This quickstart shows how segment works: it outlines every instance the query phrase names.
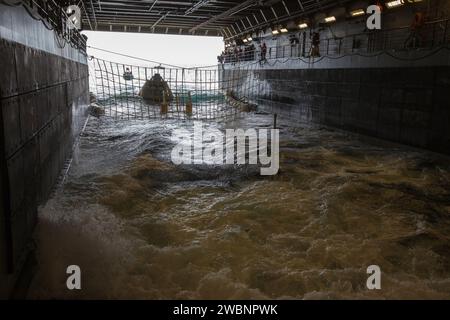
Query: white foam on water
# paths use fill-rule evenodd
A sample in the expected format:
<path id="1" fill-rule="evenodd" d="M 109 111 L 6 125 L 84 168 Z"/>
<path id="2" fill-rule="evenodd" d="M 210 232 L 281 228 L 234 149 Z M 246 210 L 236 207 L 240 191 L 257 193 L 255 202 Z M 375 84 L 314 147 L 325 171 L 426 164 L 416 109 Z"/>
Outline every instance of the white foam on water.
<path id="1" fill-rule="evenodd" d="M 450 161 L 402 148 L 394 149 L 359 141 L 350 136 L 327 129 L 283 126 L 280 175 L 262 179 L 256 170 L 244 167 L 173 166 L 169 158 L 172 143 L 170 132 L 178 126 L 173 123 L 155 123 L 135 122 L 129 125 L 94 119 L 80 145 L 79 155 L 64 186 L 39 212 L 39 224 L 35 235 L 39 268 L 29 293 L 30 298 L 104 298 L 255 299 L 278 298 L 290 299 L 371 298 L 450 298 L 448 239 L 450 228 L 448 195 Z M 373 264 L 380 265 L 382 272 L 382 291 L 369 291 L 366 287 L 366 267 Z M 66 290 L 66 266 L 78 264 L 82 271 L 82 291 Z M 233 124 L 247 126 L 270 122 L 270 117 L 254 115 Z"/>

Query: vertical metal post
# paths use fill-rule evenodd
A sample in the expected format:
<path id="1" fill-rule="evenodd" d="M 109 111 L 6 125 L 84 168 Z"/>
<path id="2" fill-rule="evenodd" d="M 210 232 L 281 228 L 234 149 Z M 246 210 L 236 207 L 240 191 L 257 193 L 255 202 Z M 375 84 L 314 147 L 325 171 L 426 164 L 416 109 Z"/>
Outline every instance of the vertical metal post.
<path id="1" fill-rule="evenodd" d="M 169 81 L 167 81 L 167 82 L 169 86 L 169 90 L 171 88 L 173 88 L 172 72 L 172 68 L 170 68 L 169 71 Z M 167 99 L 168 109 L 169 113 L 173 114 L 173 110 L 171 110 L 170 97 L 169 92 L 167 92 Z"/>
<path id="2" fill-rule="evenodd" d="M 434 23 L 433 26 L 432 39 L 432 43 L 431 47 L 433 48 L 435 44 L 436 40 L 436 23 Z"/>
<path id="3" fill-rule="evenodd" d="M 446 20 L 444 31 L 443 37 L 442 44 L 445 45 L 447 41 L 447 37 L 448 25 L 449 20 Z"/>
<path id="4" fill-rule="evenodd" d="M 302 57 L 305 57 L 306 55 L 306 33 L 304 30 L 303 34 L 302 45 Z"/>
<path id="5" fill-rule="evenodd" d="M 97 63 L 100 71 L 100 75 L 102 86 L 102 99 L 105 99 L 104 85 L 103 72 L 101 67 L 100 64 L 99 60 L 97 58 Z"/>

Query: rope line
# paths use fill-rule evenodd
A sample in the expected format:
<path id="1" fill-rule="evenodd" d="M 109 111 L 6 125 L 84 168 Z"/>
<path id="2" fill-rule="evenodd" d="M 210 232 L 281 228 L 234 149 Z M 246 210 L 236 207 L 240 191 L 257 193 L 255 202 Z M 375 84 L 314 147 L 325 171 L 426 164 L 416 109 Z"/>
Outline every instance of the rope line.
<path id="1" fill-rule="evenodd" d="M 89 48 L 100 51 L 106 52 L 112 54 L 129 58 L 141 61 L 148 62 L 156 64 L 160 66 L 165 66 L 173 68 L 183 69 L 187 70 L 202 69 L 208 69 L 217 67 L 217 64 L 213 65 L 200 66 L 186 67 L 170 64 L 158 61 L 148 59 L 117 52 L 118 51 L 113 51 L 105 49 L 92 46 L 87 46 L 87 48 Z"/>
<path id="2" fill-rule="evenodd" d="M 408 61 L 412 62 L 422 60 L 434 55 L 443 50 L 450 50 L 450 47 L 446 46 L 441 46 L 426 54 L 424 56 L 408 58 L 393 54 L 391 50 L 380 51 L 373 54 L 365 54 L 357 52 L 353 53 L 348 53 L 341 55 L 322 55 L 316 59 L 314 58 L 292 57 L 288 57 L 283 60 L 269 57 L 265 63 L 270 66 L 274 66 L 279 63 L 284 64 L 290 61 L 300 61 L 306 64 L 312 65 L 320 62 L 325 59 L 337 60 L 349 57 L 359 56 L 365 58 L 372 58 L 384 55 L 390 56 L 392 58 L 401 61 Z M 88 48 L 109 53 L 116 55 L 147 62 L 155 64 L 159 66 L 165 66 L 173 68 L 189 70 L 202 69 L 208 69 L 217 67 L 217 65 L 187 67 L 184 67 L 139 57 L 117 52 L 92 46 L 87 46 Z M 257 65 L 264 65 L 260 61 L 255 60 L 250 63 L 245 63 L 243 64 L 238 62 L 232 65 L 250 66 Z"/>
<path id="3" fill-rule="evenodd" d="M 92 46 L 87 46 L 87 48 L 95 49 L 96 50 L 105 52 L 120 56 L 121 56 L 137 60 L 148 62 L 164 66 L 166 66 L 174 68 L 183 68 L 183 67 L 175 65 L 164 63 L 156 61 L 143 58 L 129 55 L 113 51 L 96 47 Z"/>
<path id="4" fill-rule="evenodd" d="M 254 61 L 250 63 L 243 63 L 245 64 L 236 63 L 236 65 L 247 66 L 254 65 L 256 64 L 274 66 L 279 63 L 284 64 L 289 61 L 293 61 L 297 60 L 310 65 L 318 63 L 325 59 L 337 60 L 342 59 L 348 57 L 358 56 L 366 58 L 372 58 L 377 57 L 383 55 L 387 55 L 397 60 L 403 61 L 407 61 L 411 62 L 418 61 L 428 58 L 434 55 L 443 50 L 450 50 L 450 47 L 446 46 L 441 46 L 430 52 L 422 56 L 410 58 L 398 56 L 387 50 L 378 52 L 373 54 L 351 53 L 346 54 L 338 56 L 332 55 L 322 55 L 316 59 L 311 57 L 307 59 L 300 57 L 288 57 L 283 60 L 276 58 L 268 58 L 266 63 L 262 63 L 259 61 Z M 268 62 L 272 60 L 274 62 Z"/>

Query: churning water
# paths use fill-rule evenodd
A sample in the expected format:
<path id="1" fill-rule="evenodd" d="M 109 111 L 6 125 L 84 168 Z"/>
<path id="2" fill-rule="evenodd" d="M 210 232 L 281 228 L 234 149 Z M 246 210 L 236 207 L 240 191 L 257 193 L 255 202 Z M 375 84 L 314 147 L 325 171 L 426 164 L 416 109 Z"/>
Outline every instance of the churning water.
<path id="1" fill-rule="evenodd" d="M 66 182 L 40 211 L 39 224 L 35 235 L 39 267 L 29 292 L 29 298 L 187 298 L 191 299 L 292 298 L 450 298 L 450 159 L 433 154 L 374 141 L 363 141 L 353 135 L 326 128 L 280 122 L 280 170 L 277 176 L 261 177 L 258 168 L 250 166 L 174 166 L 169 159 L 174 143 L 171 134 L 176 127 L 192 128 L 192 121 L 146 120 L 119 121 L 108 118 L 91 118 L 82 137 Z M 234 121 L 207 124 L 213 127 L 263 128 L 272 126 L 272 116 L 262 114 L 249 114 Z M 66 267 L 73 264 L 80 265 L 82 273 L 82 290 L 69 291 L 66 287 Z M 382 270 L 382 289 L 371 291 L 366 288 L 366 268 L 374 263 Z"/>

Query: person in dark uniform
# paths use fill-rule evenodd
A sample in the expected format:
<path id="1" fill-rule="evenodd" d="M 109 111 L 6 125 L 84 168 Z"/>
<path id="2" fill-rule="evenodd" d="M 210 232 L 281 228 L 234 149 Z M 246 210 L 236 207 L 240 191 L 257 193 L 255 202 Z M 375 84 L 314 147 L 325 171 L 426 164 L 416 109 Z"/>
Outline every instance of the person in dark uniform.
<path id="1" fill-rule="evenodd" d="M 404 45 L 405 49 L 414 48 L 420 47 L 423 43 L 423 36 L 421 33 L 423 27 L 425 23 L 425 17 L 424 13 L 420 12 L 416 12 L 415 15 L 410 27 L 410 34 L 406 40 Z"/>
<path id="2" fill-rule="evenodd" d="M 261 64 L 265 62 L 267 62 L 266 56 L 267 52 L 267 47 L 265 42 L 264 41 L 261 45 L 261 58 L 260 62 Z"/>
<path id="3" fill-rule="evenodd" d="M 313 57 L 320 57 L 320 33 L 318 32 L 313 32 L 313 34 L 311 36 L 311 49 L 310 56 Z"/>

